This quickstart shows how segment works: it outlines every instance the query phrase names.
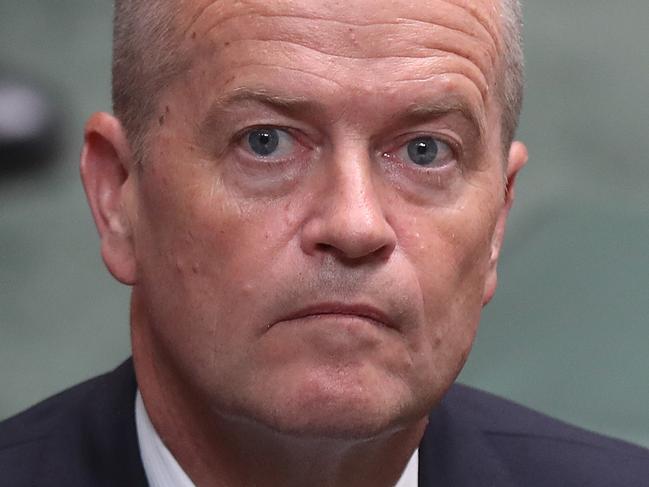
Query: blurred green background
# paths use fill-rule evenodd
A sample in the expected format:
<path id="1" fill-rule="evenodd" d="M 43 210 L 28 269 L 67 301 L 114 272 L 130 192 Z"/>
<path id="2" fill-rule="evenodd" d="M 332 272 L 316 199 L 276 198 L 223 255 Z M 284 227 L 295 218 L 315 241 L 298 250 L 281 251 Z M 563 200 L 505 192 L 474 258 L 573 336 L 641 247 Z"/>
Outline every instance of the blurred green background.
<path id="1" fill-rule="evenodd" d="M 649 445 L 649 122 L 649 2 L 642 0 L 607 1 L 603 0 L 525 1 L 528 78 L 526 102 L 519 137 L 529 145 L 531 160 L 521 177 L 500 270 L 500 288 L 494 301 L 486 308 L 476 346 L 460 379 L 579 425 Z M 109 110 L 111 3 L 107 0 L 0 0 L 0 75 L 17 74 L 39 80 L 52 95 L 61 111 L 60 128 L 66 139 L 55 163 L 47 170 L 15 176 L 0 175 L 0 419 L 60 389 L 115 366 L 129 354 L 128 323 L 128 289 L 113 282 L 100 261 L 98 241 L 76 170 L 84 119 L 94 110 Z"/>

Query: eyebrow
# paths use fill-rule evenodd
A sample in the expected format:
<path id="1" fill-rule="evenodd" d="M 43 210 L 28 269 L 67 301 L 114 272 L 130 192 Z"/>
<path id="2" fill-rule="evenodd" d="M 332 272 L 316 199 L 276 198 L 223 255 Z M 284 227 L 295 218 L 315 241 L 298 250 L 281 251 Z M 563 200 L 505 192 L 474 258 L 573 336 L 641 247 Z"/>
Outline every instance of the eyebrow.
<path id="1" fill-rule="evenodd" d="M 408 120 L 428 120 L 438 118 L 451 113 L 459 113 L 473 125 L 478 132 L 480 139 L 484 139 L 486 132 L 486 120 L 482 113 L 477 110 L 468 100 L 461 96 L 454 95 L 441 100 L 428 101 L 413 103 L 407 108 L 402 116 L 398 117 Z"/>
<path id="2" fill-rule="evenodd" d="M 304 118 L 304 113 L 317 113 L 323 110 L 321 106 L 305 97 L 280 95 L 262 88 L 238 87 L 215 100 L 211 103 L 206 115 L 198 126 L 199 139 L 205 141 L 210 140 L 215 132 L 218 132 L 218 128 L 223 126 L 224 118 L 227 119 L 227 113 L 230 108 L 237 105 L 251 102 L 266 106 L 274 110 L 293 118 Z"/>
<path id="3" fill-rule="evenodd" d="M 296 114 L 302 112 L 318 109 L 318 104 L 311 101 L 305 97 L 279 95 L 263 89 L 240 87 L 231 91 L 224 96 L 217 98 L 211 105 L 205 118 L 206 125 L 210 125 L 210 121 L 215 121 L 219 118 L 220 113 L 237 104 L 249 102 L 255 102 L 288 114 Z"/>
<path id="4" fill-rule="evenodd" d="M 303 119 L 305 113 L 323 113 L 324 109 L 321 104 L 313 101 L 306 97 L 278 94 L 261 88 L 239 87 L 216 99 L 210 107 L 201 127 L 209 131 L 213 127 L 218 126 L 224 111 L 231 107 L 241 103 L 252 102 L 267 106 L 287 115 Z M 451 113 L 459 113 L 473 125 L 478 132 L 479 138 L 483 139 L 486 132 L 486 122 L 483 115 L 464 97 L 459 95 L 452 95 L 444 99 L 419 102 L 412 103 L 402 112 L 390 118 L 394 121 L 420 122 L 438 118 Z"/>

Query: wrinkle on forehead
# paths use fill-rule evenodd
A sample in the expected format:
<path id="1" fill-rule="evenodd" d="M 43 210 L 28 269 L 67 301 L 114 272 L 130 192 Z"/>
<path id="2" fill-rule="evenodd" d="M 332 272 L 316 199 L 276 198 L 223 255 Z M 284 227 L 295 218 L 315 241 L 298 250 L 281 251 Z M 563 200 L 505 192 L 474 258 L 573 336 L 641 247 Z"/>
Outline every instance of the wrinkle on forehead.
<path id="1" fill-rule="evenodd" d="M 500 48 L 498 21 L 500 0 L 438 0 L 372 1 L 370 9 L 361 2 L 335 1 L 309 3 L 304 1 L 286 0 L 275 0 L 271 2 L 261 2 L 257 0 L 204 0 L 191 17 L 185 34 L 209 11 L 210 15 L 218 15 L 223 21 L 229 18 L 223 13 L 229 11 L 230 16 L 236 16 L 256 13 L 264 15 L 272 15 L 290 17 L 304 17 L 323 20 L 336 20 L 355 25 L 367 25 L 398 21 L 402 19 L 434 23 L 442 16 L 455 28 L 469 32 L 473 32 L 476 37 L 484 33 L 489 36 L 493 44 Z M 435 14 L 431 16 L 432 4 L 438 4 Z M 400 11 L 396 16 L 396 9 Z M 424 12 L 425 7 L 429 12 Z"/>
<path id="2" fill-rule="evenodd" d="M 502 47 L 502 40 L 500 34 L 500 22 L 496 19 L 499 19 L 502 7 L 502 0 L 492 1 L 488 2 L 489 7 L 478 8 L 480 3 L 473 0 L 439 0 L 443 2 L 469 12 L 480 24 L 489 35 L 494 46 L 500 51 Z M 488 12 L 483 11 L 488 9 Z"/>
<path id="3" fill-rule="evenodd" d="M 383 24 L 379 31 L 373 26 L 356 27 L 351 33 L 347 24 L 335 21 L 318 21 L 306 20 L 292 30 L 285 28 L 285 19 L 257 19 L 255 33 L 243 32 L 235 42 L 246 41 L 272 42 L 279 43 L 285 47 L 293 46 L 324 54 L 330 58 L 357 60 L 396 59 L 440 59 L 453 55 L 464 64 L 462 68 L 463 72 L 481 86 L 481 91 L 486 91 L 491 79 L 488 80 L 485 73 L 491 73 L 492 60 L 490 53 L 483 44 L 462 32 L 436 25 L 425 28 L 415 24 Z M 238 18 L 231 21 L 240 25 L 246 19 Z M 323 22 L 328 22 L 328 29 L 321 29 Z M 218 27 L 212 30 L 218 36 Z"/>
<path id="4" fill-rule="evenodd" d="M 497 7 L 493 1 L 491 10 L 484 3 L 473 0 L 441 0 L 389 2 L 373 2 L 368 7 L 367 2 L 318 2 L 278 0 L 273 2 L 259 2 L 255 0 L 239 1 L 226 0 L 208 3 L 197 9 L 186 32 L 192 31 L 203 37 L 219 39 L 220 31 L 236 32 L 238 39 L 272 40 L 292 42 L 334 56 L 359 57 L 427 57 L 436 52 L 453 54 L 474 64 L 481 74 L 473 73 L 477 81 L 492 83 L 498 59 L 499 38 L 495 18 Z"/>
<path id="5" fill-rule="evenodd" d="M 345 72 L 345 67 L 341 67 L 339 62 L 335 68 L 324 63 L 318 65 L 318 69 L 301 69 L 297 66 L 290 65 L 290 56 L 285 53 L 279 52 L 273 62 L 237 58 L 228 60 L 228 67 L 237 70 L 239 81 L 246 80 L 251 83 L 258 75 L 257 67 L 263 67 L 269 75 L 274 71 L 278 73 L 287 72 L 296 72 L 306 76 L 313 77 L 321 83 L 332 84 L 332 89 L 340 89 L 347 93 L 350 89 L 385 95 L 387 88 L 381 80 L 377 81 L 375 72 L 368 68 L 363 74 L 357 69 L 352 71 L 352 78 L 344 76 L 335 76 L 331 72 Z M 446 64 L 438 66 L 427 59 L 421 61 L 419 66 L 413 71 L 398 71 L 399 65 L 398 60 L 392 65 L 388 64 L 383 66 L 390 70 L 391 65 L 395 74 L 391 76 L 392 92 L 400 85 L 407 83 L 412 90 L 412 83 L 419 83 L 422 88 L 426 83 L 428 87 L 426 91 L 431 93 L 435 91 L 441 93 L 447 90 L 453 91 L 453 87 L 463 86 L 464 95 L 478 106 L 486 104 L 485 94 L 480 91 L 471 77 L 463 73 L 460 67 Z"/>

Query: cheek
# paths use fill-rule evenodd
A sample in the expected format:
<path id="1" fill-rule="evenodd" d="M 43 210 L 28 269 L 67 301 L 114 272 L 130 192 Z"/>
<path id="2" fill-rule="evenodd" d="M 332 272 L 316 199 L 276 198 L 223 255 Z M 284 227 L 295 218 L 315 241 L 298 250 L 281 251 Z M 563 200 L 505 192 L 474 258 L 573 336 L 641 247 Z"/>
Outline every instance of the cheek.
<path id="1" fill-rule="evenodd" d="M 218 175 L 207 168 L 197 164 L 180 168 L 170 176 L 164 167 L 158 169 L 155 165 L 147 169 L 142 186 L 140 206 L 143 231 L 139 235 L 144 258 L 147 252 L 156 253 L 180 270 L 191 268 L 197 273 L 219 270 L 224 272 L 223 262 L 228 262 L 249 248 L 250 241 L 263 240 L 263 229 L 256 224 L 254 207 L 228 195 Z"/>
<path id="2" fill-rule="evenodd" d="M 457 346 L 462 347 L 470 343 L 477 327 L 482 304 L 482 296 L 489 260 L 491 239 L 495 221 L 495 211 L 474 211 L 476 203 L 472 202 L 449 209 L 438 208 L 417 214 L 414 210 L 407 213 L 411 215 L 407 221 L 403 221 L 400 229 L 402 249 L 416 271 L 423 302 L 425 323 L 429 334 L 427 341 L 433 348 L 449 346 L 448 342 L 457 340 Z"/>
<path id="3" fill-rule="evenodd" d="M 138 226 L 137 247 L 143 288 L 164 294 L 155 300 L 175 307 L 172 314 L 202 319 L 218 317 L 224 322 L 254 319 L 254 308 L 247 303 L 265 299 L 263 294 L 272 290 L 263 277 L 270 261 L 276 260 L 290 238 L 291 212 L 279 202 L 268 203 L 241 199 L 229 193 L 216 178 L 202 167 L 184 168 L 183 173 L 172 179 L 153 168 L 149 169 L 141 193 L 141 216 Z M 241 317 L 233 316 L 237 309 L 247 314 Z"/>
<path id="4" fill-rule="evenodd" d="M 411 347 L 419 364 L 418 371 L 428 371 L 418 377 L 424 391 L 432 383 L 440 386 L 434 390 L 437 394 L 454 381 L 465 362 L 475 337 L 482 307 L 482 294 L 489 254 L 489 239 L 493 225 L 489 216 L 479 219 L 458 210 L 442 210 L 436 209 L 427 215 L 416 218 L 408 224 L 410 231 L 404 231 L 403 250 L 416 272 L 422 299 L 423 314 L 422 325 L 411 338 Z"/>

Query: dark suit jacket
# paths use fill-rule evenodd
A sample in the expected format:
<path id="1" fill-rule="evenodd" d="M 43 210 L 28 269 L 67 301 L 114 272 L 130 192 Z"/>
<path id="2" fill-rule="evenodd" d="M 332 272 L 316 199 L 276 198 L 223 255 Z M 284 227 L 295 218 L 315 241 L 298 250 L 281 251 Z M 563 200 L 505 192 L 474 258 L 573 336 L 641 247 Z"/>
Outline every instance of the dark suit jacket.
<path id="1" fill-rule="evenodd" d="M 590 433 L 564 424 L 494 396 L 456 384 L 430 416 L 430 423 L 420 446 L 419 486 L 435 487 L 649 487 L 649 451 L 629 444 Z M 147 482 L 140 459 L 134 417 L 136 386 L 132 363 L 130 359 L 114 371 L 72 388 L 0 424 L 0 487 L 56 487 L 146 486 Z"/>

